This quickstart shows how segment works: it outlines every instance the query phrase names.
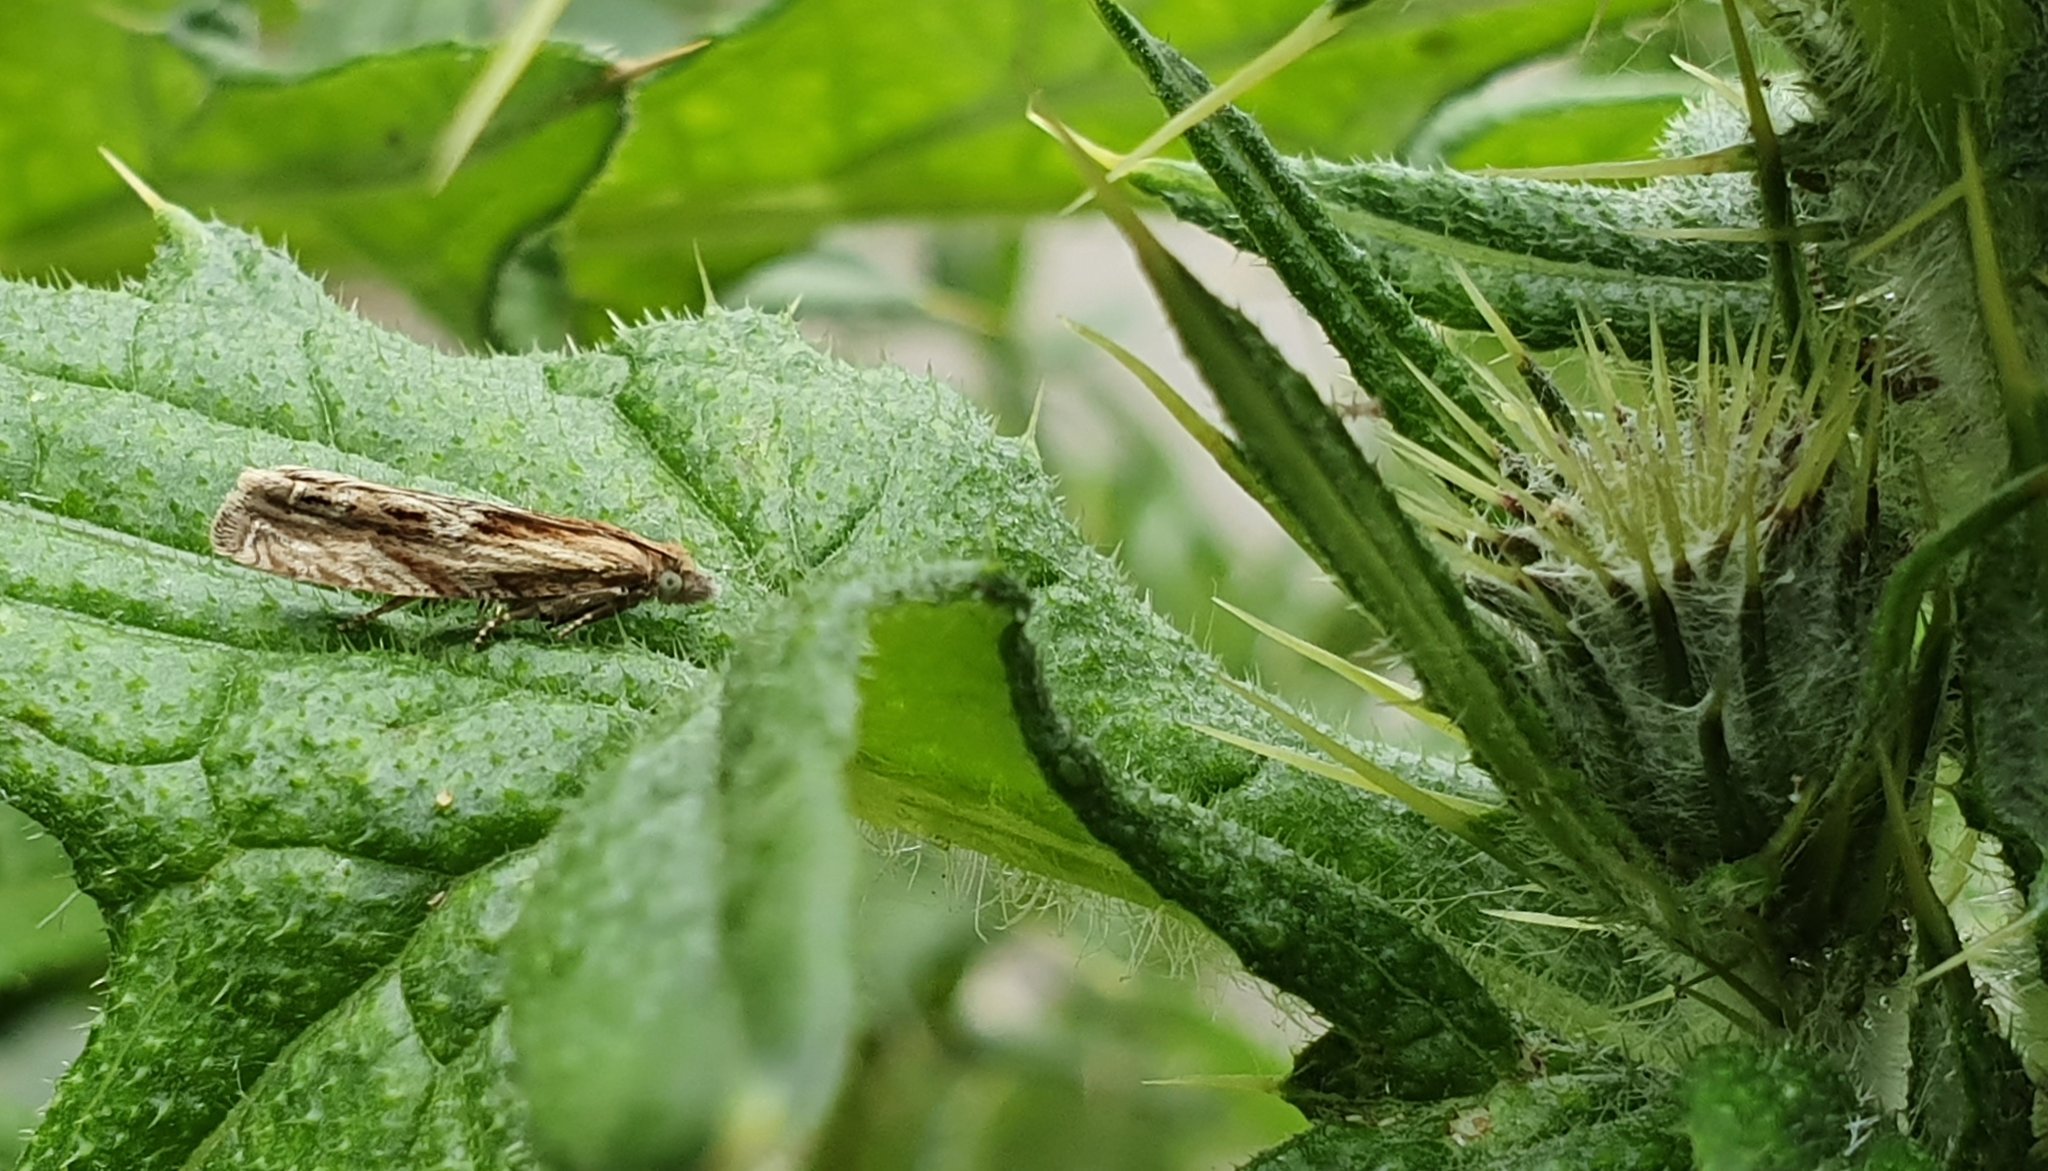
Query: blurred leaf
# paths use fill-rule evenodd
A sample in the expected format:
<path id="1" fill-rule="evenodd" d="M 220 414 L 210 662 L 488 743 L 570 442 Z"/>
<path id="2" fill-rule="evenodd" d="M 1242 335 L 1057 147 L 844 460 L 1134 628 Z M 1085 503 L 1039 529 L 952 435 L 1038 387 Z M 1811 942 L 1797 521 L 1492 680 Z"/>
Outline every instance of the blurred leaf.
<path id="1" fill-rule="evenodd" d="M 1157 119 L 1082 4 L 995 6 L 916 0 L 879 9 L 864 0 L 805 0 L 771 7 L 687 67 L 650 83 L 637 96 L 635 118 L 608 171 L 567 219 L 562 244 L 582 332 L 606 332 L 605 310 L 625 317 L 695 299 L 695 248 L 715 272 L 731 273 L 789 249 L 828 223 L 896 216 L 1047 213 L 1066 203 L 1078 189 L 1057 148 L 1021 120 L 1026 100 L 1038 92 L 1075 124 L 1104 141 L 1137 140 Z M 1581 40 L 1597 15 L 1614 22 L 1660 8 L 1667 0 L 1444 0 L 1363 17 L 1357 29 L 1267 85 L 1249 103 L 1292 148 L 1364 154 L 1392 150 L 1437 102 L 1520 59 Z M 1247 59 L 1302 18 L 1302 0 L 1261 0 L 1222 6 L 1190 0 L 1156 0 L 1140 10 L 1187 53 L 1221 67 Z"/>
<path id="2" fill-rule="evenodd" d="M 0 265 L 37 275 L 54 267 L 89 280 L 136 268 L 146 251 L 146 220 L 92 154 L 105 144 L 173 200 L 207 207 L 288 236 L 310 265 L 357 276 L 363 268 L 396 284 L 468 341 L 492 335 L 500 265 L 574 202 L 545 319 L 505 323 L 508 341 L 610 332 L 607 318 L 695 300 L 696 247 L 720 279 L 791 248 L 824 224 L 889 216 L 1046 212 L 1074 193 L 1059 157 L 1017 118 L 1028 93 L 1045 89 L 1094 133 L 1136 138 L 1148 118 L 1133 85 L 1079 7 L 1005 10 L 920 2 L 878 13 L 860 0 L 808 0 L 766 8 L 699 61 L 672 69 L 637 93 L 631 129 L 608 158 L 627 97 L 596 61 L 563 44 L 548 49 L 448 192 L 430 202 L 422 183 L 430 142 L 482 65 L 481 50 L 427 42 L 495 34 L 491 8 L 468 1 L 310 5 L 287 34 L 287 49 L 164 38 L 117 29 L 96 7 L 27 0 L 0 57 L 0 134 L 0 161 L 28 179 L 0 197 Z M 1450 0 L 1359 20 L 1359 28 L 1265 88 L 1253 103 L 1295 148 L 1364 153 L 1392 150 L 1439 101 L 1526 57 L 1577 43 L 1596 18 L 1614 23 L 1657 8 L 1662 0 Z M 1146 9 L 1191 52 L 1222 65 L 1248 57 L 1301 15 L 1292 0 L 1217 8 L 1191 0 L 1160 0 Z M 652 54 L 734 18 L 741 5 L 695 11 L 620 0 L 572 5 L 561 35 Z M 246 72 L 263 55 L 331 71 L 295 78 Z"/>
<path id="3" fill-rule="evenodd" d="M 0 1162 L 13 1166 L 27 1146 L 32 1131 L 49 1099 L 52 1083 L 76 1057 L 97 1007 L 87 995 L 75 995 L 39 1000 L 0 1020 Z"/>
<path id="4" fill-rule="evenodd" d="M 23 0 L 10 8 L 8 36 L 0 39 L 0 168 L 17 178 L 0 193 L 0 269 L 41 277 L 54 269 L 86 281 L 135 270 L 148 255 L 150 215 L 95 153 L 105 145 L 171 200 L 216 211 L 288 240 L 307 266 L 389 280 L 466 340 L 483 339 L 501 262 L 517 242 L 558 215 L 600 168 L 624 117 L 625 91 L 610 81 L 608 64 L 570 48 L 551 46 L 537 58 L 447 189 L 433 196 L 424 183 L 435 137 L 484 62 L 484 49 L 443 45 L 363 60 L 301 78 L 246 73 L 216 76 L 166 38 L 117 28 L 97 7 L 54 0 Z"/>
<path id="5" fill-rule="evenodd" d="M 1730 1046 L 1706 1051 L 1688 1068 L 1682 1090 L 1685 1132 L 1691 1140 L 1700 1171 L 1812 1171 L 1847 1150 L 1856 1106 L 1854 1092 L 1844 1077 L 1817 1056 L 1789 1049 L 1767 1051 Z"/>
<path id="6" fill-rule="evenodd" d="M 978 949 L 946 999 L 921 1018 L 893 1018 L 863 1041 L 857 1073 L 810 1165 L 822 1171 L 892 1171 L 907 1167 L 949 1168 L 955 1171 L 1172 1171 L 1228 1164 L 1280 1139 L 1300 1125 L 1294 1110 L 1259 1089 L 1202 1084 L 1204 1077 L 1256 1080 L 1279 1072 L 1277 1055 L 1254 1047 L 1188 980 L 1171 978 L 1088 941 L 1081 956 L 1070 943 L 1028 931 L 1011 933 Z"/>
<path id="7" fill-rule="evenodd" d="M 296 0 L 284 6 L 291 11 L 274 13 L 264 30 L 273 37 L 282 34 L 289 44 L 284 56 L 292 68 L 308 70 L 332 67 L 357 56 L 411 49 L 443 41 L 485 45 L 499 32 L 507 6 L 492 0 L 352 0 L 342 3 Z"/>
<path id="8" fill-rule="evenodd" d="M 59 844 L 15 810 L 0 806 L 0 1003 L 51 990 L 51 985 L 83 987 L 104 966 L 106 942 L 95 904 L 79 897 L 78 886 L 70 877 L 70 863 Z M 11 694 L 13 679 L 0 672 L 0 713 L 20 712 L 25 698 Z"/>
<path id="9" fill-rule="evenodd" d="M 860 669 L 871 615 L 894 609 L 902 626 L 959 654 L 966 648 L 919 621 L 933 606 L 971 601 L 984 584 L 972 571 L 940 570 L 886 581 L 803 590 L 738 642 L 721 690 L 698 696 L 694 713 L 645 741 L 554 838 L 521 926 L 510 997 L 522 1076 L 542 1148 L 573 1168 L 665 1168 L 701 1160 L 712 1150 L 727 1163 L 753 1166 L 770 1152 L 801 1149 L 837 1091 L 854 1031 L 857 843 L 841 780 L 855 748 Z M 918 736 L 907 726 L 903 743 L 922 751 L 930 775 L 945 776 L 950 758 L 977 755 L 969 743 Z M 918 706 L 957 722 L 973 715 L 983 737 L 1004 718 L 970 704 L 930 702 Z M 866 735 L 885 745 L 897 739 L 867 722 Z M 930 670 L 889 673 L 943 678 L 943 664 Z"/>
<path id="10" fill-rule="evenodd" d="M 1483 92 L 1442 111 L 1411 144 L 1409 162 L 1440 162 L 1459 169 L 1526 168 L 1645 158 L 1654 155 L 1669 122 L 1684 110 L 1686 98 L 1698 91 L 1698 84 L 1676 73 L 1669 76 L 1618 75 L 1570 78 L 1550 85 L 1532 85 L 1510 95 Z"/>

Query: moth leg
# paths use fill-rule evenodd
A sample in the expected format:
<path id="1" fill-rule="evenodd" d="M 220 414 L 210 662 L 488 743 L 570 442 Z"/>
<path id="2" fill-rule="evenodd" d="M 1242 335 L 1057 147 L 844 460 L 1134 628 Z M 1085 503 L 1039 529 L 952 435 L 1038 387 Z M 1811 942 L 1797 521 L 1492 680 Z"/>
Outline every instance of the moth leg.
<path id="1" fill-rule="evenodd" d="M 384 615 L 421 600 L 413 597 L 399 597 L 390 599 L 371 610 L 347 620 L 346 626 L 362 626 Z"/>
<path id="2" fill-rule="evenodd" d="M 485 605 L 485 616 L 473 639 L 473 648 L 481 650 L 497 629 L 501 626 L 524 615 L 498 602 L 492 602 Z"/>
<path id="3" fill-rule="evenodd" d="M 634 607 L 639 600 L 629 594 L 611 594 L 597 598 L 578 610 L 556 616 L 550 628 L 558 639 L 565 638 L 577 630 L 596 621 L 619 614 Z"/>

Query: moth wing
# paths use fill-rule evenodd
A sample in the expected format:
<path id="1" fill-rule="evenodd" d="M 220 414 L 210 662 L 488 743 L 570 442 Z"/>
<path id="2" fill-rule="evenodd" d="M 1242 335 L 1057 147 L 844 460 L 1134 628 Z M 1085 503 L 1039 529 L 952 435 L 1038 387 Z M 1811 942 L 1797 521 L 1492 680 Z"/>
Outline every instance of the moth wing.
<path id="1" fill-rule="evenodd" d="M 544 598 L 622 590 L 645 591 L 667 565 L 668 554 L 658 546 L 622 528 L 598 521 L 553 516 L 477 502 L 465 502 L 462 512 L 468 527 L 463 543 L 463 555 L 450 571 L 470 596 L 493 598 Z"/>
<path id="2" fill-rule="evenodd" d="M 537 599 L 596 593 L 645 593 L 662 572 L 688 556 L 605 522 L 547 515 L 493 503 L 386 486 L 312 468 L 246 469 L 216 517 L 212 535 L 215 551 L 256 569 L 308 582 L 399 597 L 460 597 L 486 599 Z"/>
<path id="3" fill-rule="evenodd" d="M 388 540 L 368 532 L 295 522 L 293 518 L 231 513 L 225 508 L 213 527 L 214 550 L 253 568 L 292 579 L 339 588 L 398 597 L 433 597 L 462 596 L 464 591 L 434 559 L 401 555 Z"/>

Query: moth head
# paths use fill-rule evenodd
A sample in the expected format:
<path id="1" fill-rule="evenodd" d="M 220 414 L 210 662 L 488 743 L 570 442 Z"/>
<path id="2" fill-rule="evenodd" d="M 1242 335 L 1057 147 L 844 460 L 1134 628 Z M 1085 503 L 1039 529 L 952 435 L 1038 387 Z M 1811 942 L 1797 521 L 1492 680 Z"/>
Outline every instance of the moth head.
<path id="1" fill-rule="evenodd" d="M 660 602 L 678 604 L 692 604 L 710 601 L 718 595 L 716 580 L 686 564 L 664 568 L 656 577 L 653 588 L 654 595 Z"/>

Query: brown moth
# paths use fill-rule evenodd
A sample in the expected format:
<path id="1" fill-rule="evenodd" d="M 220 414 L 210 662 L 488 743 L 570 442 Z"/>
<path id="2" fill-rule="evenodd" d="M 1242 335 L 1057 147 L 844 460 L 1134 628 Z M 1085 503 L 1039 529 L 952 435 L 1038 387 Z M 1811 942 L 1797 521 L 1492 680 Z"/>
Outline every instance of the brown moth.
<path id="1" fill-rule="evenodd" d="M 392 597 L 357 620 L 366 621 L 416 600 L 434 598 L 475 599 L 497 605 L 475 636 L 480 646 L 502 622 L 538 617 L 560 636 L 596 620 L 624 612 L 649 599 L 686 605 L 714 599 L 718 586 L 680 545 L 656 542 L 606 522 L 542 514 L 497 504 L 393 487 L 307 467 L 246 468 L 214 517 L 210 538 L 214 551 L 255 569 L 301 581 Z"/>

